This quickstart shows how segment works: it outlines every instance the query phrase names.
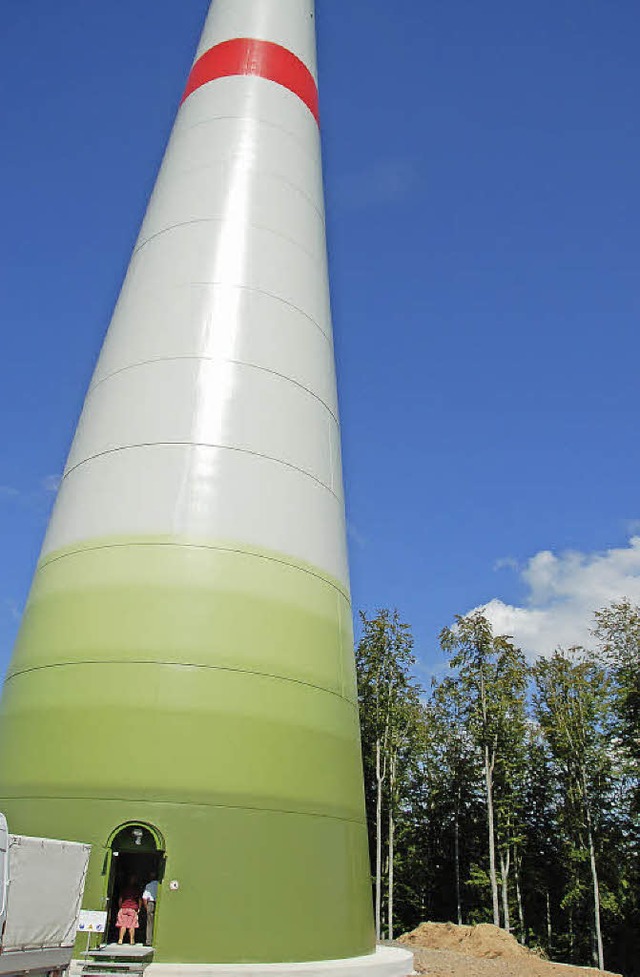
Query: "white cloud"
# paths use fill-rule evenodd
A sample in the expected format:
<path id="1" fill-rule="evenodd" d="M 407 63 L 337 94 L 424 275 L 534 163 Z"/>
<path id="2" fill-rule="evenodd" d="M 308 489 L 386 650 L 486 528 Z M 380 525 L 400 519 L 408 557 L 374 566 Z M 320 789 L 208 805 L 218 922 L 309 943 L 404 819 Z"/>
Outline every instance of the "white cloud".
<path id="1" fill-rule="evenodd" d="M 556 555 L 548 550 L 539 552 L 517 571 L 529 591 L 522 606 L 510 605 L 496 598 L 482 608 L 498 633 L 510 634 L 530 656 L 550 653 L 558 646 L 568 647 L 575 644 L 589 645 L 591 641 L 589 629 L 593 623 L 593 611 L 625 596 L 635 603 L 640 603 L 640 535 L 633 535 L 626 546 L 593 553 L 570 551 Z"/>

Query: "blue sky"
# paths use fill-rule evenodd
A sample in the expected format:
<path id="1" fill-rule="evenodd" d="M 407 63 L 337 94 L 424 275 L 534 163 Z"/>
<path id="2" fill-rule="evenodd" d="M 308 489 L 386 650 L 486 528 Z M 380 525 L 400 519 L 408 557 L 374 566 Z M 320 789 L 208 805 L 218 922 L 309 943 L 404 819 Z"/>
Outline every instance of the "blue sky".
<path id="1" fill-rule="evenodd" d="M 496 620 L 535 653 L 558 641 L 582 640 L 591 609 L 624 592 L 640 601 L 640 467 L 637 430 L 640 297 L 640 127 L 638 119 L 640 6 L 633 0 L 429 0 L 318 0 L 320 72 L 332 286 L 342 417 L 354 606 L 395 605 L 414 628 L 424 676 L 438 664 L 437 633 L 454 615 L 488 602 Z M 208 0 L 4 1 L 0 23 L 0 78 L 2 122 L 0 256 L 1 355 L 0 360 L 0 672 L 6 663 L 42 539 L 55 486 L 163 150 L 206 12 Z"/>

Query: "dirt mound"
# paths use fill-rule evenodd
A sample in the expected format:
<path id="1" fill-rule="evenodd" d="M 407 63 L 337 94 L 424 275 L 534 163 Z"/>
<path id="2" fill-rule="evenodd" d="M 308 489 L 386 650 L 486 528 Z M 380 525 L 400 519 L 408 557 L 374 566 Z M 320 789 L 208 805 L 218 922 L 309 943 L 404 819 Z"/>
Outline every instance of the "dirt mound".
<path id="1" fill-rule="evenodd" d="M 481 924 L 474 926 L 459 926 L 452 923 L 437 923 L 427 922 L 419 925 L 415 930 L 400 937 L 398 942 L 408 946 L 439 950 L 447 950 L 470 956 L 491 959 L 535 956 L 532 952 L 522 945 L 510 934 L 492 924 Z"/>
<path id="2" fill-rule="evenodd" d="M 450 923 L 428 923 L 422 924 L 413 931 L 402 936 L 397 942 L 412 949 L 415 957 L 415 972 L 433 977 L 620 977 L 599 970 L 549 962 L 536 953 L 519 944 L 513 936 L 490 924 L 480 924 L 476 926 L 460 926 Z"/>

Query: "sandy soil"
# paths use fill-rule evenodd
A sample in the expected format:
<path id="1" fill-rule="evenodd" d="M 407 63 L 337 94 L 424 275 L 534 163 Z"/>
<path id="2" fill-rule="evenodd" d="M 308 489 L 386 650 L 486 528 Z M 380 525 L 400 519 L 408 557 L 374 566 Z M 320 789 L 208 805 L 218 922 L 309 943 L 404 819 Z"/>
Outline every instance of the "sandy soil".
<path id="1" fill-rule="evenodd" d="M 601 977 L 605 972 L 596 969 L 571 966 L 549 962 L 518 943 L 514 937 L 489 924 L 483 924 L 473 927 L 457 926 L 451 923 L 423 923 L 415 930 L 399 938 L 398 944 L 411 948 L 414 952 L 416 973 L 429 974 L 435 977 Z"/>

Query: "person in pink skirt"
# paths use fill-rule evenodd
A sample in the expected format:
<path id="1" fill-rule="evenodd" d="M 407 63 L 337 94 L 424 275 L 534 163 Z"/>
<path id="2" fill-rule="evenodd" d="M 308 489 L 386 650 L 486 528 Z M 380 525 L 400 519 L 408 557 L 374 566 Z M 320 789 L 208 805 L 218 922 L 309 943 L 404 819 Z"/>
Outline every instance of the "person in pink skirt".
<path id="1" fill-rule="evenodd" d="M 139 912 L 141 905 L 141 901 L 136 878 L 132 876 L 122 891 L 119 898 L 119 910 L 116 922 L 119 932 L 118 944 L 123 945 L 125 932 L 129 931 L 129 941 L 132 946 L 135 942 L 135 931 L 139 926 Z"/>

